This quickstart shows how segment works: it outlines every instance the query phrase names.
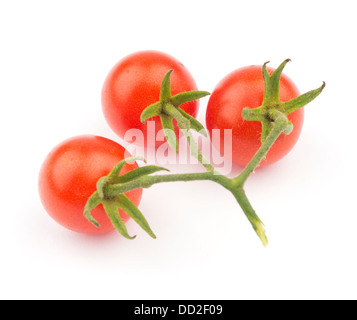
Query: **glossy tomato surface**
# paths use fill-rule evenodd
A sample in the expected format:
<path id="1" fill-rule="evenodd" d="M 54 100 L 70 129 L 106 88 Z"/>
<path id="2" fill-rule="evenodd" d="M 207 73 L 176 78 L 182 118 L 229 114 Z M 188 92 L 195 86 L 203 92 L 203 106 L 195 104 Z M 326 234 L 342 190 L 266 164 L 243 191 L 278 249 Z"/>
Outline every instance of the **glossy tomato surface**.
<path id="1" fill-rule="evenodd" d="M 234 71 L 221 80 L 214 90 L 210 97 L 207 108 L 206 119 L 206 125 L 211 137 L 213 145 L 219 150 L 221 154 L 230 159 L 235 163 L 241 166 L 246 166 L 261 146 L 261 123 L 257 121 L 247 121 L 242 118 L 242 111 L 244 107 L 253 108 L 261 106 L 263 100 L 265 87 L 262 72 L 262 66 L 248 66 Z M 304 111 L 302 107 L 287 116 L 292 123 L 294 128 L 290 135 L 281 134 L 268 153 L 266 159 L 261 162 L 259 166 L 265 166 L 273 163 L 283 158 L 293 147 L 296 143 L 300 135 L 302 128 L 304 116 Z M 298 96 L 299 92 L 296 86 L 286 75 L 282 74 L 280 82 L 280 99 L 283 103 Z M 232 129 L 232 153 L 224 152 L 224 129 Z M 213 139 L 214 135 L 212 134 L 215 129 L 219 129 L 219 139 Z M 275 70 L 271 68 L 266 68 L 270 74 Z"/>
<path id="2" fill-rule="evenodd" d="M 45 160 L 41 168 L 39 178 L 39 193 L 44 207 L 50 216 L 61 225 L 76 232 L 92 234 L 104 233 L 115 230 L 101 205 L 97 206 L 92 212 L 93 217 L 98 221 L 101 227 L 97 228 L 84 217 L 83 213 L 85 205 L 88 199 L 96 190 L 97 181 L 102 177 L 107 175 L 117 163 L 129 156 L 124 148 L 115 142 L 105 138 L 91 135 L 84 135 L 69 139 L 56 146 L 49 154 Z M 142 194 L 142 189 L 137 189 L 127 193 L 127 195 L 135 205 L 139 205 Z M 138 167 L 136 163 L 125 164 L 121 174 L 123 174 Z M 119 211 L 120 215 L 125 223 L 130 218 L 125 212 Z"/>
<path id="3" fill-rule="evenodd" d="M 150 124 L 150 129 L 155 123 L 155 131 L 147 132 L 148 124 L 141 123 L 140 118 L 142 111 L 149 105 L 159 101 L 162 80 L 167 72 L 172 69 L 174 70 L 171 75 L 171 91 L 172 95 L 188 91 L 197 90 L 196 84 L 192 76 L 182 63 L 175 58 L 167 54 L 156 51 L 141 51 L 132 54 L 124 58 L 115 65 L 107 76 L 102 89 L 102 106 L 105 118 L 114 132 L 122 138 L 124 138 L 129 129 L 139 129 L 143 134 L 144 141 L 137 140 L 136 143 L 151 147 L 158 146 L 163 143 L 155 139 L 158 131 L 162 129 L 160 118 L 155 117 L 147 121 L 156 121 Z M 198 112 L 199 104 L 198 100 L 180 105 L 182 109 L 194 117 L 196 117 Z"/>

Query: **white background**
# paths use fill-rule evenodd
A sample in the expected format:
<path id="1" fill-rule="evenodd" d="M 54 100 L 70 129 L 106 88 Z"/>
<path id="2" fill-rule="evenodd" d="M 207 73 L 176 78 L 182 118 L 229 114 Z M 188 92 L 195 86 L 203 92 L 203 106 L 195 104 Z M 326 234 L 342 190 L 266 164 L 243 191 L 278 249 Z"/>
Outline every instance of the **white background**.
<path id="1" fill-rule="evenodd" d="M 14 1 L 0 1 L 0 46 L 1 166 L 0 298 L 6 299 L 357 299 L 356 181 L 355 148 L 357 66 L 355 1 L 195 1 Z M 140 207 L 159 238 L 152 240 L 132 221 L 127 224 L 130 233 L 138 235 L 134 241 L 126 240 L 116 233 L 98 237 L 80 235 L 67 230 L 56 224 L 43 210 L 37 191 L 38 171 L 47 153 L 57 144 L 68 137 L 85 133 L 101 135 L 120 142 L 105 122 L 100 105 L 101 86 L 108 71 L 119 59 L 132 52 L 145 49 L 161 50 L 174 56 L 186 65 L 196 80 L 199 89 L 211 91 L 223 76 L 241 66 L 271 61 L 270 65 L 276 67 L 286 58 L 292 59 L 284 71 L 303 92 L 319 87 L 324 80 L 328 84 L 323 93 L 306 108 L 304 128 L 300 140 L 292 152 L 276 165 L 257 171 L 247 182 L 246 191 L 258 214 L 265 224 L 270 244 L 264 249 L 232 195 L 217 185 L 199 182 L 156 185 L 145 191 Z M 199 120 L 204 122 L 208 98 L 201 99 Z"/>

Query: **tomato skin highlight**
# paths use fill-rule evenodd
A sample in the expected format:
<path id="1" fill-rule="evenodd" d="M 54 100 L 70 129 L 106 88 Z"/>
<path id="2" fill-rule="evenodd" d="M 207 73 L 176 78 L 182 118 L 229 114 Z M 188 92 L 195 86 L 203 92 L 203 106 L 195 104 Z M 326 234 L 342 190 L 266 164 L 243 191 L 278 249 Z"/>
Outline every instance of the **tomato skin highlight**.
<path id="1" fill-rule="evenodd" d="M 97 206 L 92 212 L 93 217 L 99 222 L 101 228 L 97 228 L 84 217 L 83 213 L 85 205 L 88 199 L 96 190 L 97 181 L 102 177 L 107 175 L 119 161 L 130 156 L 122 146 L 111 140 L 102 137 L 90 135 L 82 135 L 65 140 L 54 148 L 48 155 L 42 165 L 39 176 L 39 192 L 42 203 L 45 209 L 51 217 L 61 225 L 68 229 L 81 233 L 92 234 L 102 234 L 115 230 L 101 205 Z M 139 205 L 142 194 L 142 189 L 137 189 L 127 193 L 127 195 L 135 205 Z M 138 167 L 137 163 L 129 164 L 127 163 L 122 170 L 121 175 Z M 129 217 L 125 212 L 118 210 L 124 222 L 129 221 Z"/>
<path id="2" fill-rule="evenodd" d="M 261 66 L 248 66 L 235 70 L 222 79 L 218 84 L 211 95 L 207 106 L 206 121 L 206 125 L 211 138 L 214 129 L 220 129 L 219 141 L 212 139 L 213 144 L 221 154 L 232 160 L 232 162 L 241 166 L 246 166 L 261 146 L 261 123 L 257 121 L 247 121 L 242 118 L 242 111 L 244 107 L 252 108 L 261 107 L 264 95 L 265 87 Z M 298 140 L 302 129 L 305 109 L 301 108 L 288 115 L 288 119 L 292 123 L 294 127 L 293 131 L 289 135 L 281 134 L 267 154 L 266 159 L 261 162 L 259 166 L 265 166 L 276 162 L 283 158 L 294 146 Z M 299 91 L 293 82 L 283 73 L 280 82 L 280 91 L 279 93 L 281 102 L 288 101 L 300 95 Z M 224 153 L 224 129 L 232 129 L 232 154 Z M 275 69 L 268 67 L 267 69 L 270 75 Z"/>
<path id="3" fill-rule="evenodd" d="M 182 63 L 175 58 L 167 54 L 157 51 L 139 51 L 127 56 L 118 62 L 111 70 L 107 76 L 103 85 L 102 92 L 102 107 L 105 118 L 112 129 L 117 135 L 123 138 L 129 129 L 138 129 L 144 134 L 144 146 L 157 147 L 165 141 L 152 141 L 152 139 L 147 140 L 147 123 L 143 124 L 140 120 L 141 112 L 148 106 L 159 101 L 162 80 L 167 72 L 172 69 L 174 70 L 171 77 L 171 94 L 174 95 L 183 92 L 197 90 L 196 84 L 192 76 Z M 183 103 L 180 107 L 191 116 L 196 117 L 198 112 L 199 104 L 199 100 Z M 154 117 L 148 121 L 155 121 L 155 138 L 162 127 L 159 117 Z M 138 140 L 136 143 L 141 144 Z"/>

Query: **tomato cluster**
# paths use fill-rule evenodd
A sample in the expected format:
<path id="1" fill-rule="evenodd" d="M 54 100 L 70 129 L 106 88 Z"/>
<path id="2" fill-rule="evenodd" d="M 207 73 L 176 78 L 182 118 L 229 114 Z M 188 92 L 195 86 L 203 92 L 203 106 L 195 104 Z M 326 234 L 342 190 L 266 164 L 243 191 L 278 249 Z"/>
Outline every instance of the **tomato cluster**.
<path id="1" fill-rule="evenodd" d="M 118 162 L 126 158 L 128 154 L 124 147 L 106 138 L 86 135 L 72 138 L 61 143 L 50 152 L 42 166 L 39 179 L 39 191 L 44 207 L 53 219 L 66 228 L 83 233 L 105 233 L 114 229 L 101 204 L 93 211 L 93 217 L 100 223 L 100 228 L 94 226 L 83 215 L 83 209 L 88 199 L 96 190 L 98 180 L 109 173 Z M 138 129 L 147 137 L 147 125 L 141 122 L 140 117 L 144 109 L 157 101 L 161 94 L 163 77 L 169 70 L 173 70 L 170 87 L 172 95 L 197 89 L 195 81 L 185 66 L 172 56 L 156 51 L 142 51 L 130 55 L 121 60 L 112 68 L 104 82 L 102 93 L 102 107 L 106 120 L 115 133 L 124 138 L 127 131 L 131 129 Z M 232 129 L 232 154 L 225 154 L 217 144 L 216 147 L 236 164 L 245 166 L 261 146 L 261 124 L 256 121 L 247 121 L 242 118 L 242 109 L 246 107 L 253 108 L 261 106 L 264 95 L 264 81 L 262 73 L 262 66 L 249 66 L 234 71 L 228 75 L 216 86 L 209 99 L 206 114 L 206 126 L 211 136 L 216 128 L 222 133 L 224 129 Z M 268 153 L 261 165 L 266 165 L 275 162 L 284 157 L 297 141 L 302 127 L 303 119 L 303 109 L 298 109 L 288 116 L 295 129 L 291 135 L 281 135 Z M 282 74 L 280 86 L 280 101 L 286 101 L 299 96 L 297 88 L 289 78 Z M 185 102 L 179 107 L 190 116 L 196 118 L 198 111 L 198 100 Z M 127 193 L 128 198 L 137 206 L 140 202 L 143 189 L 136 189 Z M 121 174 L 135 170 L 139 165 L 126 163 Z M 145 146 L 158 147 L 162 142 L 145 139 Z M 159 117 L 153 117 L 156 133 L 162 128 Z M 123 211 L 119 211 L 122 221 L 126 222 L 129 218 Z M 225 145 L 221 134 L 220 146 Z M 274 69 L 268 69 L 270 75 Z"/>

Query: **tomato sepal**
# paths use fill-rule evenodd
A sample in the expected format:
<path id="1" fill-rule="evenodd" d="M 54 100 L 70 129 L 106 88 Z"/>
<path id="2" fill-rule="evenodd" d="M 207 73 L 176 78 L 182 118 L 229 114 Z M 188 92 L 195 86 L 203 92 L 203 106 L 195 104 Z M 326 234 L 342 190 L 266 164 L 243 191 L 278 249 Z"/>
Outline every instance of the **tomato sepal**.
<path id="1" fill-rule="evenodd" d="M 124 223 L 119 214 L 119 209 L 123 210 L 130 217 L 150 236 L 155 239 L 156 236 L 151 229 L 147 221 L 136 205 L 118 188 L 116 189 L 115 193 L 110 193 L 108 186 L 113 185 L 119 186 L 125 184 L 136 181 L 141 178 L 160 171 L 170 171 L 167 169 L 162 167 L 151 165 L 140 167 L 130 171 L 123 175 L 119 175 L 125 163 L 132 162 L 136 160 L 142 160 L 146 162 L 144 158 L 140 157 L 132 157 L 121 160 L 108 175 L 99 179 L 97 183 L 97 189 L 88 200 L 84 209 L 84 215 L 92 224 L 100 229 L 100 225 L 91 214 L 91 210 L 92 210 L 99 205 L 102 204 L 105 211 L 115 229 L 127 239 L 134 239 L 136 236 L 130 236 Z"/>
<path id="2" fill-rule="evenodd" d="M 171 116 L 165 114 L 161 114 L 160 117 L 161 122 L 166 141 L 167 141 L 170 147 L 178 153 L 179 151 L 179 146 L 176 135 L 174 129 L 173 120 Z"/>
<path id="3" fill-rule="evenodd" d="M 91 214 L 91 210 L 92 210 L 102 203 L 102 199 L 99 195 L 97 191 L 95 191 L 86 203 L 84 210 L 84 215 L 95 227 L 100 228 L 100 224 L 98 222 Z"/>
<path id="4" fill-rule="evenodd" d="M 267 70 L 267 65 L 270 61 L 264 63 L 262 68 L 263 76 L 265 84 L 265 92 L 263 100 L 263 105 L 276 104 L 274 103 L 279 104 L 280 102 L 279 95 L 280 83 L 280 79 L 282 72 L 285 67 L 287 63 L 291 61 L 291 59 L 285 59 L 279 66 L 272 74 L 273 75 L 269 75 L 269 73 Z"/>
<path id="5" fill-rule="evenodd" d="M 159 101 L 150 105 L 143 110 L 140 117 L 141 122 L 144 123 L 149 119 L 156 116 L 160 116 L 161 123 L 165 134 L 165 138 L 170 146 L 178 153 L 178 144 L 176 135 L 174 129 L 173 120 L 176 120 L 178 126 L 181 130 L 184 129 L 188 130 L 192 129 L 207 137 L 207 132 L 200 122 L 180 108 L 181 105 L 188 102 L 197 100 L 211 94 L 209 92 L 196 90 L 179 93 L 173 96 L 171 94 L 171 75 L 174 70 L 169 70 L 165 75 L 162 81 Z"/>
<path id="6" fill-rule="evenodd" d="M 202 124 L 195 118 L 190 115 L 180 108 L 178 107 L 179 112 L 187 119 L 190 121 L 190 128 L 198 132 L 207 138 L 208 134 L 206 130 Z"/>
<path id="7" fill-rule="evenodd" d="M 145 158 L 141 157 L 130 157 L 122 160 L 116 165 L 108 175 L 108 177 L 113 178 L 117 178 L 125 164 L 128 163 L 136 161 L 142 161 L 146 163 L 146 162 Z"/>
<path id="8" fill-rule="evenodd" d="M 136 238 L 136 236 L 131 236 L 129 235 L 126 227 L 125 224 L 118 213 L 118 209 L 120 206 L 119 201 L 111 200 L 103 200 L 102 203 L 103 207 L 107 214 L 112 224 L 119 233 L 126 238 L 131 240 Z"/>
<path id="9" fill-rule="evenodd" d="M 145 123 L 147 120 L 156 116 L 160 116 L 162 112 L 162 106 L 161 102 L 157 102 L 145 108 L 141 114 L 140 119 L 142 123 Z"/>
<path id="10" fill-rule="evenodd" d="M 136 223 L 154 239 L 156 239 L 156 236 L 151 229 L 147 221 L 144 216 L 141 212 L 125 194 L 120 194 L 115 198 L 118 207 L 126 212 Z"/>
<path id="11" fill-rule="evenodd" d="M 148 166 L 140 167 L 129 172 L 116 178 L 115 184 L 116 183 L 123 183 L 128 182 L 132 180 L 137 179 L 143 176 L 144 176 L 161 171 L 165 171 L 169 172 L 170 170 L 166 168 L 158 166 L 150 165 L 146 165 Z"/>
<path id="12" fill-rule="evenodd" d="M 209 95 L 210 95 L 210 93 L 206 91 L 201 91 L 197 90 L 195 91 L 189 91 L 180 93 L 176 95 L 171 98 L 171 101 L 174 106 L 179 107 L 180 105 L 185 103 L 188 102 L 200 99 Z"/>
<path id="13" fill-rule="evenodd" d="M 261 143 L 263 143 L 274 127 L 276 119 L 283 114 L 286 118 L 291 113 L 303 107 L 315 99 L 322 91 L 325 87 L 325 82 L 318 88 L 310 91 L 297 97 L 285 102 L 280 101 L 279 94 L 280 84 L 280 80 L 283 70 L 287 63 L 291 61 L 290 59 L 285 59 L 271 75 L 267 70 L 267 65 L 269 61 L 265 63 L 262 68 L 262 72 L 265 84 L 265 90 L 262 105 L 256 108 L 243 108 L 242 113 L 242 118 L 247 121 L 257 121 L 261 122 L 262 128 L 261 139 Z M 293 129 L 292 123 L 288 120 L 289 124 L 282 132 L 289 135 Z"/>
<path id="14" fill-rule="evenodd" d="M 322 91 L 325 88 L 326 84 L 324 81 L 323 83 L 319 88 L 309 91 L 304 94 L 303 94 L 298 97 L 286 102 L 281 103 L 282 109 L 283 109 L 285 114 L 287 115 L 304 106 L 315 99 Z"/>

